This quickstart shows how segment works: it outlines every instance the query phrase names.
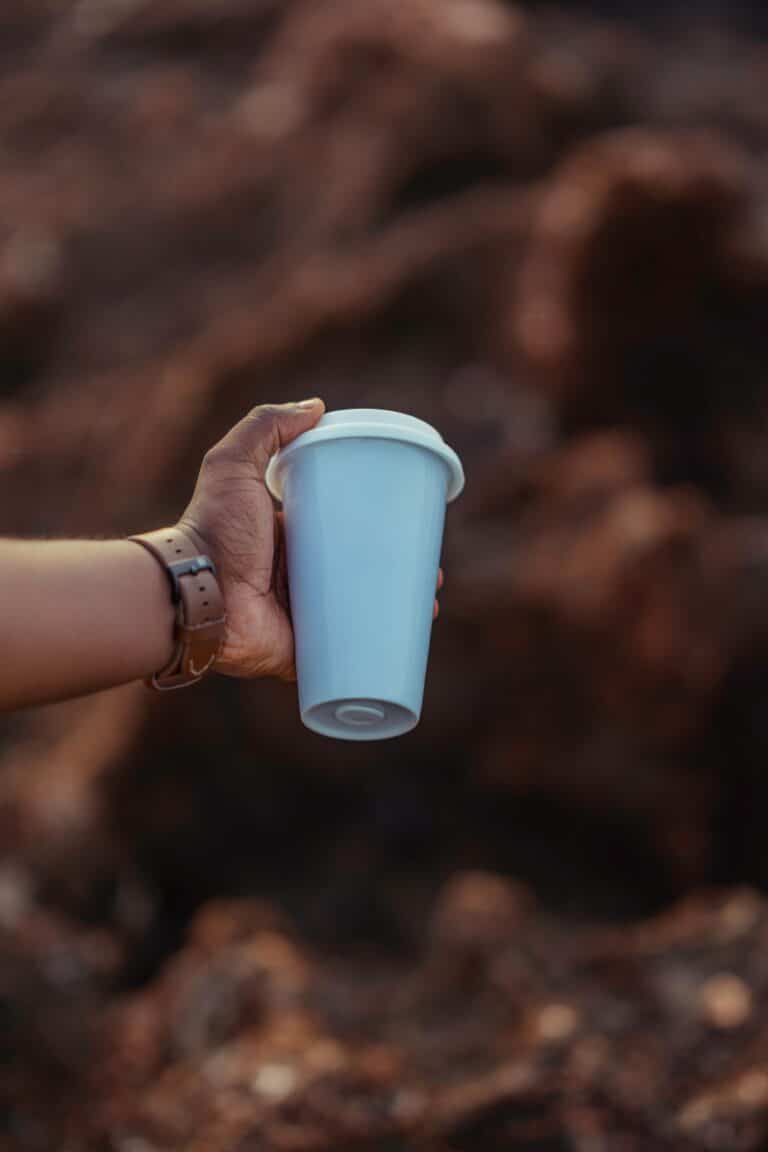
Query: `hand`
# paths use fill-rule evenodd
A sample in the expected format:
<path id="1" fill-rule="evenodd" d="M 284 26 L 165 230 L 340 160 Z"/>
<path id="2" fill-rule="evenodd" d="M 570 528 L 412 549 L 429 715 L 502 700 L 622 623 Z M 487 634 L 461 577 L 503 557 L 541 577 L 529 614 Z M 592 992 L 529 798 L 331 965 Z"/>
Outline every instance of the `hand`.
<path id="1" fill-rule="evenodd" d="M 225 637 L 215 668 L 223 673 L 245 677 L 275 676 L 285 680 L 295 680 L 293 633 L 290 620 L 282 517 L 275 507 L 264 481 L 268 460 L 279 449 L 313 427 L 324 413 L 324 403 L 318 398 L 296 404 L 268 405 L 255 408 L 206 454 L 190 504 L 178 525 L 193 537 L 200 552 L 210 555 L 215 563 L 224 598 L 227 621 Z M 442 571 L 437 586 L 442 585 Z"/>

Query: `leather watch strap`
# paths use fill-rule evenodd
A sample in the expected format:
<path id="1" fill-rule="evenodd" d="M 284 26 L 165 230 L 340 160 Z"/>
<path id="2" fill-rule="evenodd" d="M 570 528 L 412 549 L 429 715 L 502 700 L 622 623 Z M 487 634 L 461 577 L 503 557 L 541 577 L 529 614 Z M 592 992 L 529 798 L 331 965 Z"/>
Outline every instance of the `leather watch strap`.
<path id="1" fill-rule="evenodd" d="M 226 620 L 223 599 L 213 563 L 208 556 L 199 554 L 193 540 L 178 526 L 129 537 L 150 552 L 163 566 L 169 578 L 172 598 L 177 613 L 175 628 L 176 648 L 169 664 L 153 676 L 149 682 L 151 686 L 160 691 L 183 687 L 197 682 L 211 667 L 221 647 Z"/>

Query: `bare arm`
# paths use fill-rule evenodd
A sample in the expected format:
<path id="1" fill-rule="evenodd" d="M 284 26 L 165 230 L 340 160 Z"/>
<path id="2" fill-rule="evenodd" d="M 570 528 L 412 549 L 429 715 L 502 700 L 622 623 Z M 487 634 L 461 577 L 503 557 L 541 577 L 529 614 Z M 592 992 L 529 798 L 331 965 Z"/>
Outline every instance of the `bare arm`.
<path id="1" fill-rule="evenodd" d="M 173 649 L 173 615 L 168 582 L 159 564 L 144 550 L 130 541 L 84 541 L 34 542 L 0 541 L 2 647 L 0 651 L 0 709 L 6 710 L 83 694 L 150 675 L 170 659 Z"/>

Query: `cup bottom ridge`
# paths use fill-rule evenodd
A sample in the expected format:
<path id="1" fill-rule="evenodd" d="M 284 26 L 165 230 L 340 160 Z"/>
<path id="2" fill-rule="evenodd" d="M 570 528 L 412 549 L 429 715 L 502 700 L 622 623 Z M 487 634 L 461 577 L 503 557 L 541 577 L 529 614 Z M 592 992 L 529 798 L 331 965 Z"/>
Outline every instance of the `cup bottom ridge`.
<path id="1" fill-rule="evenodd" d="M 325 701 L 302 712 L 303 723 L 313 731 L 329 737 L 354 741 L 379 740 L 399 736 L 415 727 L 420 717 L 411 710 L 393 702 L 377 699 L 355 698 Z"/>

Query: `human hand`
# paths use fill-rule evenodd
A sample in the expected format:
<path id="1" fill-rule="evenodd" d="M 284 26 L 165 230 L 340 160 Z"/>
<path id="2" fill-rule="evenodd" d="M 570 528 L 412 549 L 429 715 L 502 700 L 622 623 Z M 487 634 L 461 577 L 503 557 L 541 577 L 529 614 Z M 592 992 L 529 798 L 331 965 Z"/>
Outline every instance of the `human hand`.
<path id="1" fill-rule="evenodd" d="M 295 680 L 294 645 L 290 616 L 282 519 L 264 482 L 270 456 L 316 424 L 325 410 L 321 399 L 313 399 L 294 404 L 260 406 L 250 411 L 204 458 L 192 499 L 178 526 L 193 537 L 199 552 L 209 555 L 216 565 L 227 617 L 225 637 L 215 667 L 219 672 L 244 677 L 274 676 L 286 680 Z M 437 584 L 442 585 L 442 571 Z"/>

